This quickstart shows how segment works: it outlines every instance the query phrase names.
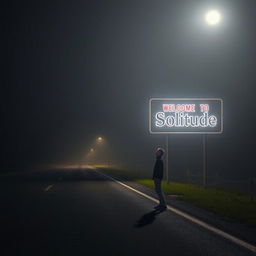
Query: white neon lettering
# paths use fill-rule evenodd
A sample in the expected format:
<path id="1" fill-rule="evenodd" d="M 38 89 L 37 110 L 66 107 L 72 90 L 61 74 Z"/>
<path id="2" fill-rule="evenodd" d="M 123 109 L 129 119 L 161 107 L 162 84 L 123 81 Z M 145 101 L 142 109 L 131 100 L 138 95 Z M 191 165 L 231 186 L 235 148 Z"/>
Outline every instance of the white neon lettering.
<path id="1" fill-rule="evenodd" d="M 166 121 L 166 125 L 170 127 L 173 127 L 175 124 L 175 120 L 174 116 L 169 115 L 168 117 L 167 115 Z"/>
<path id="2" fill-rule="evenodd" d="M 165 125 L 165 121 L 164 117 L 165 119 L 165 114 L 163 112 L 160 112 L 156 113 L 155 117 L 157 121 L 155 123 L 156 126 L 159 127 L 163 127 Z"/>
<path id="3" fill-rule="evenodd" d="M 217 124 L 217 120 L 216 116 L 211 115 L 209 118 L 209 124 L 211 127 L 215 127 Z"/>
<path id="4" fill-rule="evenodd" d="M 185 118 L 184 122 L 185 122 L 184 126 L 185 124 L 185 127 L 189 127 L 191 124 L 188 114 L 185 114 L 184 118 Z"/>
<path id="5" fill-rule="evenodd" d="M 206 113 L 204 113 L 199 119 L 200 128 L 201 127 L 206 127 L 207 125 L 207 121 L 205 117 Z"/>
<path id="6" fill-rule="evenodd" d="M 215 127 L 217 124 L 217 117 L 213 115 L 209 116 L 208 112 L 204 112 L 201 116 L 184 114 L 184 112 L 175 112 L 175 114 L 166 115 L 166 113 L 162 112 L 158 112 L 155 116 L 156 119 L 155 124 L 158 127 L 165 127 L 163 126 L 172 127 Z"/>

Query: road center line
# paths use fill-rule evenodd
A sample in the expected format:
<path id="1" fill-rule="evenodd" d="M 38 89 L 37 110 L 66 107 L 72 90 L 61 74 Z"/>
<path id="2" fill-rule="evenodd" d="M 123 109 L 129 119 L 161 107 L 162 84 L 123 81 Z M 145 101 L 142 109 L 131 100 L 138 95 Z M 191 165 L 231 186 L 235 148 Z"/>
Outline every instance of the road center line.
<path id="1" fill-rule="evenodd" d="M 54 185 L 50 185 L 48 186 L 43 190 L 46 192 L 48 192 L 53 186 Z"/>
<path id="2" fill-rule="evenodd" d="M 244 241 L 219 229 L 205 222 L 201 221 L 201 220 L 179 210 L 171 206 L 167 205 L 167 209 L 173 212 L 178 215 L 183 217 L 188 220 L 218 235 L 223 237 L 228 240 L 253 252 L 256 253 L 256 246 L 255 246 Z M 158 203 L 158 200 L 148 195 L 129 186 L 99 171 L 94 169 L 96 172 L 104 176 L 129 189 L 149 199 L 150 200 Z"/>

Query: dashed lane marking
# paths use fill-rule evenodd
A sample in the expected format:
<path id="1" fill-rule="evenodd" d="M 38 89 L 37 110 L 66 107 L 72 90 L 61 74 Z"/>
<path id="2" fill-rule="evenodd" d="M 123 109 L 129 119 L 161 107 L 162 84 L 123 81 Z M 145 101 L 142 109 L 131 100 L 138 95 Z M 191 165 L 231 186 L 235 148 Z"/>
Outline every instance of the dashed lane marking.
<path id="1" fill-rule="evenodd" d="M 54 185 L 50 185 L 48 186 L 43 190 L 46 192 L 47 192 L 54 187 L 52 186 Z"/>

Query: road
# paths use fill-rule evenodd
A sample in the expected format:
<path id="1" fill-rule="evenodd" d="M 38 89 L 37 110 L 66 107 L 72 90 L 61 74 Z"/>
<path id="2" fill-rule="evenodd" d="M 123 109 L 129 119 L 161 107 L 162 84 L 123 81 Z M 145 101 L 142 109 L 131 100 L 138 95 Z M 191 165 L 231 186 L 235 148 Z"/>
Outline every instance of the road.
<path id="1" fill-rule="evenodd" d="M 201 227 L 170 211 L 166 211 L 158 214 L 152 211 L 155 203 L 89 168 L 84 170 L 76 169 L 49 170 L 9 176 L 1 179 L 0 185 L 1 199 L 1 222 L 2 244 L 0 250 L 1 255 L 104 255 L 176 255 L 180 256 L 185 255 L 219 256 L 224 255 L 256 255 L 249 251 Z"/>

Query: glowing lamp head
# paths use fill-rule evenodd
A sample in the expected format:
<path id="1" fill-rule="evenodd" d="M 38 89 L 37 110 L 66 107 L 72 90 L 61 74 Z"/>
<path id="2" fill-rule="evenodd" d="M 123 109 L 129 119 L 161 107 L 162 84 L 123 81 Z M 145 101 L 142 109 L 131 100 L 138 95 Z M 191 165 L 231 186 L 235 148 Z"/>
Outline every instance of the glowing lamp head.
<path id="1" fill-rule="evenodd" d="M 208 11 L 205 15 L 205 21 L 206 21 L 208 25 L 213 26 L 215 26 L 219 24 L 221 20 L 221 15 L 219 11 L 215 10 L 212 10 Z"/>
<path id="2" fill-rule="evenodd" d="M 98 137 L 97 140 L 98 142 L 102 142 L 103 140 L 103 138 L 102 137 Z"/>

